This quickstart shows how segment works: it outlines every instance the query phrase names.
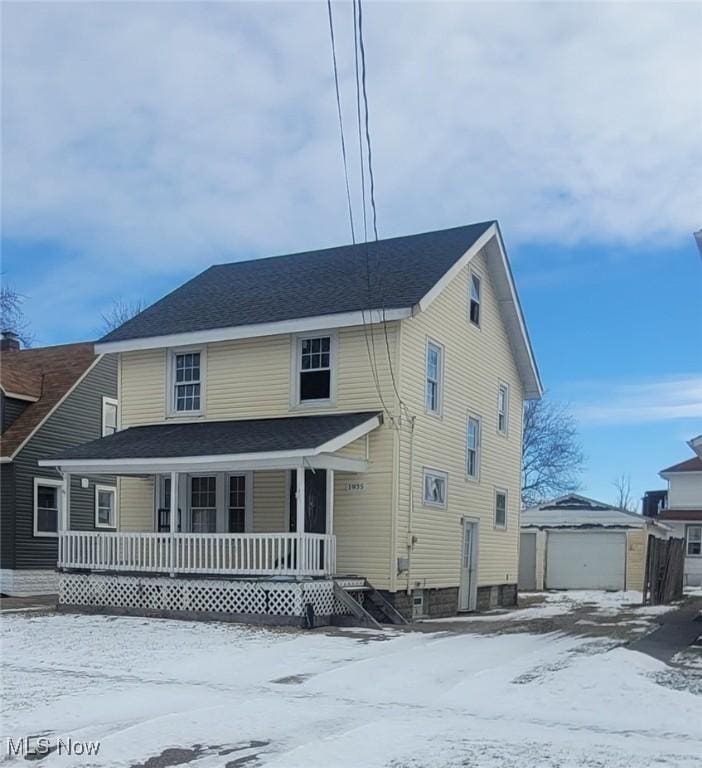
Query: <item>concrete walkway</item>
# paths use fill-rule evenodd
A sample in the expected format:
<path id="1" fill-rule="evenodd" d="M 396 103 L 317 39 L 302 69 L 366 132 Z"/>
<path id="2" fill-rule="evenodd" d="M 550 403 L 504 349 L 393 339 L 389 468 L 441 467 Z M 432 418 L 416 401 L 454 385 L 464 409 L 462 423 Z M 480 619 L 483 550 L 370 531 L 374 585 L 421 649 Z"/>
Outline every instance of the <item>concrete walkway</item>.
<path id="1" fill-rule="evenodd" d="M 657 619 L 661 626 L 646 636 L 629 644 L 629 648 L 646 654 L 666 663 L 677 653 L 687 648 L 702 635 L 702 623 L 701 619 L 702 603 L 702 598 L 692 598 L 684 603 L 680 608 L 663 614 Z"/>

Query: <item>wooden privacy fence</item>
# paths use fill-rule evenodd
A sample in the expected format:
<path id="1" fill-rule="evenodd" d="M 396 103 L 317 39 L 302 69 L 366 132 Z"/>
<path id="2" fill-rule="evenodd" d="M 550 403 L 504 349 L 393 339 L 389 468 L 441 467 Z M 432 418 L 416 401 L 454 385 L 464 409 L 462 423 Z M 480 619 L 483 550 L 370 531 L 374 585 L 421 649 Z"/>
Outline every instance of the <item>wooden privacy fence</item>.
<path id="1" fill-rule="evenodd" d="M 668 603 L 683 596 L 683 580 L 685 553 L 685 540 L 681 538 L 662 539 L 649 535 L 646 564 L 646 575 L 643 600 L 645 604 L 655 605 Z"/>

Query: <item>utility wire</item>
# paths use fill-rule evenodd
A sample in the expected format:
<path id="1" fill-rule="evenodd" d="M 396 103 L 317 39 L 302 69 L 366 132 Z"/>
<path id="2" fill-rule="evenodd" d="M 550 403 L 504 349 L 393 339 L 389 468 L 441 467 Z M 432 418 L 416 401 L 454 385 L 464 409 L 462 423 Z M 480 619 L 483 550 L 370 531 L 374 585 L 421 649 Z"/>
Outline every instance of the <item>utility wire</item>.
<path id="1" fill-rule="evenodd" d="M 372 153 L 369 120 L 369 113 L 366 80 L 366 69 L 365 48 L 363 40 L 362 9 L 362 0 L 354 0 L 354 4 L 358 9 L 358 22 L 356 30 L 356 16 L 354 12 L 354 27 L 355 49 L 358 54 L 360 50 L 361 72 L 361 90 L 363 98 L 365 135 L 367 150 L 368 171 L 370 186 L 369 194 L 372 213 L 373 229 L 375 241 L 378 242 L 377 210 L 375 200 L 375 187 L 372 160 Z M 388 334 L 385 304 L 384 286 L 378 269 L 378 277 L 381 297 L 382 322 L 389 370 L 394 392 L 397 398 L 400 409 L 410 416 L 409 411 L 400 394 L 395 378 Z M 356 59 L 357 106 L 358 104 L 358 59 Z M 360 118 L 360 109 L 357 109 L 359 136 L 361 131 Z M 367 234 L 366 238 L 366 262 L 368 265 L 367 244 Z M 364 205 L 364 222 L 365 220 L 365 203 Z M 363 161 L 361 163 L 363 169 Z"/>
<path id="2" fill-rule="evenodd" d="M 352 241 L 355 245 L 356 240 L 355 236 L 350 189 L 348 169 L 342 113 L 339 83 L 336 52 L 333 21 L 331 0 L 327 0 L 328 15 L 332 53 L 337 109 L 344 171 L 346 192 L 350 224 Z"/>

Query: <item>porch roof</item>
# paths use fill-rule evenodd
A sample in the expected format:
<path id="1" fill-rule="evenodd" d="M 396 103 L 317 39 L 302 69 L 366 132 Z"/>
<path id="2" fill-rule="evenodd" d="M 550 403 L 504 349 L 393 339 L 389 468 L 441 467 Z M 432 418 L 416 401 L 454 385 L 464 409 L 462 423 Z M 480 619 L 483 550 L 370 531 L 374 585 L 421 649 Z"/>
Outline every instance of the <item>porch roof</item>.
<path id="1" fill-rule="evenodd" d="M 39 460 L 39 465 L 58 467 L 67 471 L 104 472 L 119 474 L 142 474 L 152 472 L 211 468 L 218 469 L 249 467 L 253 469 L 303 464 L 359 471 L 364 471 L 366 462 L 331 456 L 334 452 L 372 431 L 382 423 L 382 412 L 356 412 L 350 413 L 300 416 L 247 420 L 180 422 L 131 427 L 108 436 L 68 449 L 57 455 Z"/>

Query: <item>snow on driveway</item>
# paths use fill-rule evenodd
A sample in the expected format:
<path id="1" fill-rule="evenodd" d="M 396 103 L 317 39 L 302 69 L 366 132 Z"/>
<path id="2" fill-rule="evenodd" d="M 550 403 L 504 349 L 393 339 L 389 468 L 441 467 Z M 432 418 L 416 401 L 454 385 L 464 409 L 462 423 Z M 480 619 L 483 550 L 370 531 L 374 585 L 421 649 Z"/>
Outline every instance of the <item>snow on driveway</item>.
<path id="1" fill-rule="evenodd" d="M 193 768 L 231 768 L 265 766 L 281 768 L 430 768 L 469 767 L 630 768 L 699 766 L 702 753 L 702 699 L 691 693 L 658 684 L 664 664 L 604 641 L 553 634 L 482 635 L 441 632 L 393 632 L 381 641 L 375 633 L 278 631 L 212 623 L 194 623 L 119 617 L 13 614 L 2 619 L 3 737 L 48 734 L 101 742 L 99 755 L 81 759 L 50 754 L 39 766 L 137 766 L 147 768 L 188 763 Z"/>

